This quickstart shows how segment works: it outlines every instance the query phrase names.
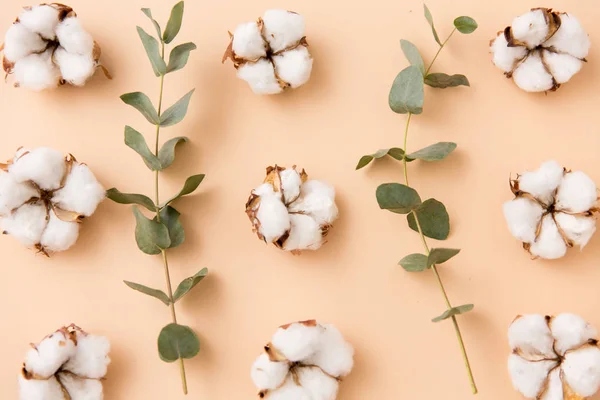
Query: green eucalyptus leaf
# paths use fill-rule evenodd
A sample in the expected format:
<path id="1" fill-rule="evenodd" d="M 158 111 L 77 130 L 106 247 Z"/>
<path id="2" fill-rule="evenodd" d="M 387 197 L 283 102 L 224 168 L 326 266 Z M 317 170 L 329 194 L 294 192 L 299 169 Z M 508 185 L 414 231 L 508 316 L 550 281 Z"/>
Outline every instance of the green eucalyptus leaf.
<path id="1" fill-rule="evenodd" d="M 166 127 L 174 125 L 182 121 L 185 116 L 186 115 L 191 97 L 196 89 L 193 89 L 185 95 L 172 106 L 167 109 L 160 117 L 160 124 L 162 127 Z"/>
<path id="2" fill-rule="evenodd" d="M 188 141 L 188 137 L 176 137 L 171 139 L 164 143 L 158 154 L 158 158 L 163 169 L 168 167 L 174 162 L 175 158 L 175 149 L 178 144 L 183 143 Z"/>
<path id="3" fill-rule="evenodd" d="M 448 237 L 450 229 L 449 220 L 449 216 L 445 207 L 442 203 L 434 199 L 428 199 L 422 203 L 419 207 L 415 209 L 413 213 L 410 213 L 407 217 L 410 228 L 419 233 L 419 230 L 415 218 L 414 213 L 417 214 L 420 226 L 424 235 L 431 238 L 439 240 L 444 240 Z"/>
<path id="4" fill-rule="evenodd" d="M 143 93 L 139 92 L 133 92 L 125 94 L 120 97 L 123 102 L 133 107 L 139 111 L 150 123 L 154 125 L 159 124 L 160 120 L 156 110 L 148 96 Z"/>
<path id="5" fill-rule="evenodd" d="M 431 13 L 425 3 L 424 6 L 424 13 L 425 17 L 432 29 L 432 32 L 435 40 L 441 47 L 442 45 L 437 32 L 435 28 L 433 18 Z"/>
<path id="6" fill-rule="evenodd" d="M 171 14 L 166 27 L 163 37 L 163 41 L 168 44 L 172 42 L 175 38 L 179 32 L 181 28 L 184 10 L 184 2 L 182 1 L 175 5 L 172 9 Z"/>
<path id="7" fill-rule="evenodd" d="M 156 207 L 153 201 L 148 197 L 142 194 L 126 193 L 121 193 L 117 188 L 112 188 L 106 191 L 107 197 L 113 201 L 120 204 L 136 204 L 140 205 L 144 207 L 150 211 L 154 212 L 156 211 Z"/>
<path id="8" fill-rule="evenodd" d="M 183 280 L 178 286 L 174 294 L 174 302 L 176 302 L 185 296 L 189 292 L 202 280 L 207 276 L 208 272 L 208 268 L 204 268 L 194 275 Z"/>
<path id="9" fill-rule="evenodd" d="M 137 207 L 133 206 L 133 210 L 136 220 L 136 226 L 135 235 L 138 248 L 143 252 L 150 255 L 160 254 L 162 250 L 169 248 L 171 243 L 168 229 L 165 225 L 154 220 L 149 219 L 142 214 Z"/>
<path id="10" fill-rule="evenodd" d="M 390 148 L 387 154 L 389 156 L 399 161 L 402 161 L 405 155 L 405 153 L 403 149 L 399 148 Z M 409 162 L 413 160 L 407 159 L 408 163 Z"/>
<path id="11" fill-rule="evenodd" d="M 179 218 L 180 214 L 176 209 L 170 206 L 166 206 L 160 210 L 160 222 L 167 227 L 169 235 L 170 241 L 169 248 L 174 248 L 180 246 L 184 242 L 185 238 L 185 232 Z M 157 216 L 152 220 L 158 221 Z"/>
<path id="12" fill-rule="evenodd" d="M 154 171 L 157 171 L 161 169 L 161 164 L 158 158 L 152 153 L 148 147 L 146 142 L 142 134 L 137 131 L 129 126 L 126 126 L 125 129 L 124 139 L 126 145 L 138 153 L 142 158 L 148 168 Z"/>
<path id="13" fill-rule="evenodd" d="M 170 54 L 169 61 L 166 71 L 166 73 L 174 72 L 183 68 L 187 64 L 191 51 L 197 48 L 195 44 L 190 42 L 179 45 L 172 49 Z"/>
<path id="14" fill-rule="evenodd" d="M 200 343 L 197 336 L 190 327 L 173 323 L 172 323 L 165 326 L 161 331 L 158 338 L 158 350 L 161 360 L 171 363 L 181 359 L 190 359 L 194 357 L 199 353 L 200 347 Z"/>
<path id="15" fill-rule="evenodd" d="M 424 62 L 420 53 L 416 46 L 412 43 L 403 39 L 400 41 L 402 50 L 405 56 L 411 65 L 418 67 L 422 74 L 425 75 L 425 67 Z"/>
<path id="16" fill-rule="evenodd" d="M 444 159 L 451 153 L 456 149 L 457 145 L 451 142 L 440 142 L 417 151 L 408 155 L 407 158 L 413 160 L 418 159 L 426 161 L 439 161 Z"/>
<path id="17" fill-rule="evenodd" d="M 157 37 L 161 40 L 162 40 L 161 35 L 162 37 L 161 29 L 160 25 L 158 23 L 153 17 L 150 9 L 148 8 L 142 8 L 141 10 L 152 22 L 157 32 Z"/>
<path id="18" fill-rule="evenodd" d="M 478 25 L 474 19 L 470 17 L 466 16 L 460 16 L 454 20 L 454 25 L 458 31 L 464 34 L 469 34 L 475 31 L 478 27 Z"/>
<path id="19" fill-rule="evenodd" d="M 427 257 L 426 255 L 415 253 L 417 254 L 411 254 L 403 258 L 399 263 L 406 271 L 411 272 L 420 272 L 425 270 L 428 268 L 427 261 Z"/>
<path id="20" fill-rule="evenodd" d="M 164 60 L 161 56 L 157 39 L 145 32 L 142 28 L 138 26 L 137 29 L 139 35 L 147 54 L 153 68 L 154 72 L 157 77 L 166 74 L 166 65 Z"/>
<path id="21" fill-rule="evenodd" d="M 132 282 L 124 281 L 125 284 L 132 289 L 140 292 L 155 298 L 161 301 L 166 305 L 169 306 L 171 302 L 168 297 L 163 291 L 156 289 L 150 288 L 146 286 Z"/>
<path id="22" fill-rule="evenodd" d="M 417 208 L 421 204 L 421 200 L 417 192 L 412 188 L 402 184 L 394 183 L 389 183 L 378 186 L 376 193 L 376 197 L 380 208 L 396 213 L 402 214 L 406 214 Z"/>
<path id="23" fill-rule="evenodd" d="M 427 259 L 427 266 L 428 268 L 434 265 L 441 264 L 447 261 L 458 254 L 460 251 L 459 249 L 439 248 L 435 248 L 431 250 L 429 255 Z"/>
<path id="24" fill-rule="evenodd" d="M 445 89 L 443 88 L 462 86 L 471 86 L 466 76 L 459 74 L 452 75 L 448 75 L 444 73 L 432 73 L 425 76 L 424 82 L 431 87 Z"/>
<path id="25" fill-rule="evenodd" d="M 198 187 L 206 175 L 202 174 L 199 174 L 188 177 L 183 187 L 178 194 L 174 196 L 165 203 L 163 207 L 169 204 L 175 200 L 186 195 L 193 193 Z"/>
<path id="26" fill-rule="evenodd" d="M 423 76 L 419 68 L 415 66 L 409 66 L 400 72 L 395 79 L 389 94 L 389 107 L 395 112 L 401 114 L 411 113 L 418 114 L 422 113 L 424 100 L 424 85 Z"/>
<path id="27" fill-rule="evenodd" d="M 463 305 L 451 308 L 447 310 L 439 316 L 433 319 L 432 318 L 432 322 L 438 322 L 454 317 L 454 316 L 466 313 L 470 311 L 474 308 L 474 304 L 465 304 L 467 305 Z"/>
<path id="28" fill-rule="evenodd" d="M 363 156 L 359 161 L 356 167 L 356 170 L 360 169 L 366 166 L 370 163 L 375 159 L 379 159 L 388 155 L 396 159 L 401 161 L 403 159 L 404 153 L 403 149 L 399 148 L 392 148 L 388 149 L 381 149 L 376 152 L 372 154 Z"/>

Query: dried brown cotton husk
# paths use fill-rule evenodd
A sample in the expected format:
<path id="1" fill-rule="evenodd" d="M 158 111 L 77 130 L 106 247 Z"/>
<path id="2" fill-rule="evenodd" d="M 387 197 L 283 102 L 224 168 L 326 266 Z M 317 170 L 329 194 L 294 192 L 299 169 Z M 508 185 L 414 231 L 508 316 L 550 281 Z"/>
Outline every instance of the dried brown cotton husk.
<path id="1" fill-rule="evenodd" d="M 75 11 L 67 5 L 56 3 L 43 3 L 37 6 L 25 7 L 6 33 L 4 42 L 0 48 L 3 52 L 3 68 L 7 75 L 14 75 L 14 87 L 22 87 L 37 91 L 54 88 L 67 83 L 76 86 L 83 86 L 94 74 L 97 68 L 102 68 L 106 76 L 110 78 L 108 71 L 100 62 L 101 50 L 99 45 L 83 27 Z"/>
<path id="2" fill-rule="evenodd" d="M 491 41 L 490 45 L 494 64 L 503 71 L 508 78 L 513 78 L 514 82 L 522 89 L 529 92 L 536 92 L 555 91 L 564 83 L 568 82 L 582 67 L 586 60 L 590 46 L 590 40 L 578 19 L 569 13 L 554 11 L 549 8 L 534 8 L 529 12 L 514 19 L 512 25 L 499 32 L 496 38 Z"/>
<path id="3" fill-rule="evenodd" d="M 305 35 L 305 22 L 303 17 L 295 12 L 283 10 L 267 10 L 264 15 L 255 22 L 244 23 L 238 26 L 234 32 L 230 33 L 231 41 L 223 57 L 223 62 L 231 59 L 239 77 L 247 82 L 256 94 L 278 94 L 288 89 L 303 86 L 310 78 L 313 62 Z"/>
<path id="4" fill-rule="evenodd" d="M 259 392 L 258 397 L 264 399 L 293 400 L 308 398 L 315 400 L 334 400 L 337 396 L 339 385 L 343 378 L 351 372 L 354 364 L 354 348 L 346 342 L 339 330 L 330 324 L 322 324 L 315 320 L 307 320 L 284 325 L 278 329 L 268 344 L 264 348 L 264 352 L 255 361 L 251 370 L 251 377 Z"/>
<path id="5" fill-rule="evenodd" d="M 309 180 L 307 174 L 304 170 L 298 171 L 295 165 L 291 168 L 284 168 L 276 165 L 267 168 L 264 183 L 253 190 L 246 204 L 246 212 L 258 237 L 266 242 L 275 244 L 278 248 L 297 254 L 303 250 L 316 250 L 321 247 L 327 234 L 338 214 L 338 209 L 335 202 L 335 189 L 330 185 L 324 182 L 316 180 Z"/>
<path id="6" fill-rule="evenodd" d="M 90 334 L 73 324 L 67 327 L 63 327 L 46 337 L 37 345 L 31 344 L 32 349 L 28 351 L 19 376 L 19 399 L 24 400 L 44 399 L 51 400 L 103 400 L 103 387 L 102 382 L 105 378 L 110 360 L 108 354 L 110 350 L 110 344 L 107 338 Z"/>
<path id="7" fill-rule="evenodd" d="M 511 190 L 516 198 L 504 204 L 504 214 L 512 235 L 523 243 L 523 247 L 533 256 L 548 259 L 555 259 L 563 257 L 569 248 L 578 245 L 582 250 L 596 231 L 596 221 L 594 215 L 597 211 L 597 189 L 595 183 L 584 172 L 567 170 L 555 161 L 549 161 L 542 164 L 538 170 L 525 172 L 510 182 Z"/>
<path id="8" fill-rule="evenodd" d="M 21 147 L 12 159 L 0 166 L 0 228 L 4 234 L 11 235 L 26 247 L 34 249 L 47 256 L 51 253 L 65 251 L 75 244 L 79 234 L 79 226 L 83 219 L 92 215 L 101 201 L 105 198 L 105 191 L 86 164 L 79 162 L 70 154 L 65 157 L 61 152 L 49 148 L 42 147 L 29 150 Z"/>

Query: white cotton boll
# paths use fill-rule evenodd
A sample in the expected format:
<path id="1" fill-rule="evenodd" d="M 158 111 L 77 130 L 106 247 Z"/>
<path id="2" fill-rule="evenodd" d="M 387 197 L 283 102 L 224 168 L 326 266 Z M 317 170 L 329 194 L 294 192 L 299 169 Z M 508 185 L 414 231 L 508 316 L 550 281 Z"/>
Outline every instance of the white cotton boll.
<path id="1" fill-rule="evenodd" d="M 571 77 L 580 71 L 583 65 L 583 61 L 567 54 L 556 53 L 545 50 L 543 52 L 543 59 L 554 78 L 556 82 L 560 84 L 565 83 L 571 79 Z"/>
<path id="2" fill-rule="evenodd" d="M 278 239 L 283 235 L 290 230 L 291 224 L 289 215 L 287 209 L 279 197 L 275 194 L 261 196 L 258 210 L 256 216 L 259 222 L 259 232 L 268 244 Z"/>
<path id="3" fill-rule="evenodd" d="M 522 393 L 525 397 L 533 399 L 537 397 L 540 393 L 546 380 L 548 373 L 553 367 L 557 365 L 557 362 L 553 361 L 544 361 L 530 362 L 515 354 L 510 354 L 508 362 L 508 367 L 512 382 L 515 389 Z"/>
<path id="4" fill-rule="evenodd" d="M 300 194 L 300 190 L 302 183 L 302 179 L 300 175 L 296 170 L 292 168 L 288 168 L 280 172 L 282 188 L 285 201 L 286 205 L 297 199 Z"/>
<path id="5" fill-rule="evenodd" d="M 8 30 L 5 37 L 3 53 L 6 59 L 12 62 L 15 62 L 32 53 L 39 52 L 46 48 L 46 42 L 37 34 L 31 31 L 22 24 L 20 23 L 14 23 Z"/>
<path id="6" fill-rule="evenodd" d="M 517 62 L 525 57 L 528 51 L 522 46 L 508 47 L 508 43 L 503 32 L 498 35 L 498 36 L 493 42 L 491 46 L 491 51 L 493 54 L 493 63 L 505 72 L 511 72 L 514 68 Z"/>
<path id="7" fill-rule="evenodd" d="M 69 52 L 69 53 L 83 55 L 91 55 L 94 47 L 94 41 L 92 37 L 88 32 L 84 30 L 78 17 L 70 17 L 63 20 L 56 28 L 56 34 L 61 46 Z"/>
<path id="8" fill-rule="evenodd" d="M 321 400 L 312 398 L 308 392 L 302 387 L 297 385 L 294 381 L 292 377 L 288 377 L 283 386 L 281 386 L 278 390 L 272 391 L 267 392 L 266 400 Z"/>
<path id="9" fill-rule="evenodd" d="M 537 47 L 544 42 L 549 32 L 549 28 L 544 11 L 540 9 L 536 9 L 517 17 L 512 21 L 512 31 L 514 38 L 527 44 L 530 49 Z"/>
<path id="10" fill-rule="evenodd" d="M 580 216 L 571 215 L 563 213 L 556 213 L 555 218 L 557 223 L 568 238 L 568 239 L 572 241 L 574 245 L 579 245 L 581 250 L 585 247 L 593 235 L 596 231 L 596 221 L 594 217 Z"/>
<path id="11" fill-rule="evenodd" d="M 312 400 L 335 400 L 337 396 L 339 385 L 337 380 L 325 374 L 317 367 L 307 367 L 303 368 L 300 368 L 298 372 L 298 376 L 300 384 Z"/>
<path id="12" fill-rule="evenodd" d="M 42 204 L 24 204 L 15 211 L 9 216 L 0 219 L 0 227 L 3 232 L 10 235 L 27 247 L 33 247 L 41 242 L 40 241 L 47 224 L 47 210 Z"/>
<path id="13" fill-rule="evenodd" d="M 553 318 L 551 322 L 551 328 L 552 334 L 556 341 L 554 347 L 558 354 L 563 355 L 568 350 L 576 348 L 586 343 L 589 339 L 593 339 L 597 337 L 598 333 L 596 329 L 578 315 L 566 313 L 563 313 Z"/>
<path id="14" fill-rule="evenodd" d="M 19 385 L 19 400 L 64 400 L 65 398 L 63 390 L 57 380 L 54 376 L 47 380 L 40 380 L 32 379 L 28 380 L 21 374 L 18 381 Z"/>
<path id="15" fill-rule="evenodd" d="M 18 159 L 18 160 L 9 166 L 9 173 L 13 174 L 16 180 L 22 182 L 31 180 L 37 184 L 42 190 L 53 190 L 59 188 L 66 170 L 65 160 L 63 154 L 56 150 L 43 147 L 32 150 Z"/>
<path id="16" fill-rule="evenodd" d="M 237 27 L 233 33 L 232 49 L 236 56 L 248 60 L 255 60 L 261 57 L 266 57 L 266 44 L 263 38 L 260 30 L 256 22 L 242 23 Z"/>
<path id="17" fill-rule="evenodd" d="M 53 252 L 58 252 L 65 251 L 71 247 L 76 243 L 79 233 L 79 224 L 76 222 L 66 222 L 59 219 L 52 210 L 50 213 L 50 218 L 40 240 L 40 243 L 45 250 Z"/>
<path id="18" fill-rule="evenodd" d="M 285 82 L 291 85 L 292 88 L 296 88 L 305 84 L 310 78 L 312 70 L 313 60 L 308 50 L 305 46 L 300 46 L 295 49 L 283 52 L 279 55 L 273 57 L 273 61 L 276 69 L 277 76 Z"/>
<path id="19" fill-rule="evenodd" d="M 598 195 L 596 185 L 588 175 L 580 171 L 575 171 L 564 176 L 556 196 L 556 208 L 560 210 L 566 210 L 574 213 L 587 212 L 596 205 Z"/>
<path id="20" fill-rule="evenodd" d="M 298 212 L 307 214 L 314 218 L 319 225 L 325 225 L 330 224 L 338 217 L 338 209 L 335 202 L 335 190 L 333 186 L 321 181 L 315 180 L 309 180 L 301 186 L 301 195 L 298 200 L 291 204 L 289 208 L 291 212 Z"/>
<path id="21" fill-rule="evenodd" d="M 77 333 L 77 346 L 74 354 L 65 365 L 63 369 L 71 372 L 77 375 L 95 379 L 99 379 L 105 376 L 107 372 L 107 368 L 110 362 L 108 355 L 110 348 L 110 342 L 106 337 L 88 334 Z"/>
<path id="22" fill-rule="evenodd" d="M 322 325 L 325 329 L 319 341 L 318 349 L 315 354 L 305 361 L 306 364 L 315 365 L 319 367 L 331 376 L 340 377 L 348 375 L 352 370 L 354 363 L 353 357 L 354 355 L 354 349 L 349 343 L 345 341 L 342 335 L 336 327 L 330 324 Z"/>
<path id="23" fill-rule="evenodd" d="M 313 355 L 317 351 L 321 337 L 323 333 L 323 329 L 320 325 L 312 326 L 299 322 L 291 324 L 285 328 L 279 328 L 273 336 L 271 342 L 274 348 L 284 355 L 286 359 L 292 362 L 302 361 Z"/>
<path id="24" fill-rule="evenodd" d="M 567 246 L 553 218 L 550 214 L 544 217 L 542 221 L 542 228 L 539 236 L 536 242 L 531 245 L 530 250 L 531 254 L 534 256 L 546 259 L 557 259 L 563 257 L 567 251 Z"/>
<path id="25" fill-rule="evenodd" d="M 519 189 L 532 195 L 537 199 L 548 205 L 552 204 L 554 192 L 561 183 L 564 175 L 564 169 L 557 161 L 547 161 L 542 164 L 538 170 L 523 173 L 519 179 Z"/>
<path id="26" fill-rule="evenodd" d="M 13 175 L 5 172 L 0 172 L 0 215 L 7 215 L 13 210 L 20 206 L 28 200 L 39 196 L 38 191 L 28 182 L 20 183 L 15 180 Z"/>
<path id="27" fill-rule="evenodd" d="M 52 201 L 62 209 L 75 212 L 88 217 L 94 213 L 98 205 L 105 197 L 105 191 L 87 165 L 74 162 L 71 170 L 65 182 L 64 187 L 54 194 Z"/>
<path id="28" fill-rule="evenodd" d="M 262 59 L 255 63 L 246 63 L 240 66 L 237 71 L 237 76 L 241 79 L 245 80 L 250 86 L 255 94 L 277 94 L 283 91 L 275 75 L 273 64 L 268 59 Z"/>
<path id="29" fill-rule="evenodd" d="M 272 195 L 280 197 L 280 192 L 275 192 L 273 188 L 273 185 L 269 183 L 263 183 L 252 191 L 252 193 L 260 197 Z"/>
<path id="30" fill-rule="evenodd" d="M 311 216 L 300 214 L 289 214 L 291 225 L 289 236 L 283 245 L 283 249 L 287 251 L 302 250 L 316 250 L 320 248 L 323 243 L 323 232 L 321 227 Z"/>
<path id="31" fill-rule="evenodd" d="M 264 22 L 264 35 L 270 45 L 273 52 L 277 52 L 296 44 L 305 36 L 305 22 L 304 17 L 296 13 L 284 10 L 267 10 L 262 18 Z"/>
<path id="32" fill-rule="evenodd" d="M 540 92 L 547 91 L 553 88 L 554 82 L 552 77 L 545 68 L 541 58 L 539 52 L 532 52 L 515 70 L 513 74 L 513 81 L 522 89 L 529 92 Z"/>
<path id="33" fill-rule="evenodd" d="M 564 13 L 560 15 L 561 25 L 557 32 L 547 41 L 545 42 L 544 47 L 552 47 L 561 52 L 567 53 L 577 58 L 583 59 L 587 56 L 591 45 L 588 34 L 584 30 L 581 24 L 577 18 L 569 14 Z"/>
<path id="34" fill-rule="evenodd" d="M 256 387 L 261 390 L 266 390 L 264 389 L 272 390 L 278 388 L 283 382 L 289 371 L 289 362 L 271 362 L 267 354 L 264 353 L 258 357 L 252 366 L 251 371 L 251 377 Z"/>
<path id="35" fill-rule="evenodd" d="M 532 243 L 535 241 L 537 228 L 544 211 L 538 203 L 530 199 L 524 197 L 520 197 L 508 202 L 504 203 L 503 208 L 504 215 L 511 233 L 518 240 L 525 243 Z"/>
<path id="36" fill-rule="evenodd" d="M 87 379 L 81 378 L 65 373 L 60 373 L 58 376 L 61 382 L 65 387 L 65 388 L 70 395 L 72 400 L 103 400 L 103 390 L 102 381 L 95 379 Z"/>
<path id="37" fill-rule="evenodd" d="M 55 52 L 54 57 L 55 62 L 59 66 L 62 77 L 66 82 L 76 86 L 83 86 L 94 74 L 96 70 L 96 63 L 91 54 L 82 55 L 70 53 L 60 46 Z"/>
<path id="38" fill-rule="evenodd" d="M 550 372 L 546 389 L 542 395 L 539 400 L 563 400 L 563 384 L 561 378 L 561 368 L 556 368 Z"/>
<path id="39" fill-rule="evenodd" d="M 523 315 L 517 319 L 509 326 L 508 334 L 509 344 L 512 350 L 517 350 L 527 358 L 533 360 L 547 358 L 553 358 L 555 354 L 553 349 L 554 339 L 552 336 L 545 317 L 539 314 Z"/>
<path id="40" fill-rule="evenodd" d="M 21 87 L 36 91 L 54 88 L 58 86 L 60 79 L 60 70 L 53 64 L 51 50 L 45 52 L 40 54 L 32 54 L 17 61 L 13 69 L 16 83 Z"/>
<path id="41" fill-rule="evenodd" d="M 63 332 L 59 331 L 52 334 L 41 341 L 36 347 L 36 349 L 30 349 L 26 355 L 24 367 L 28 372 L 45 378 L 54 375 L 57 371 L 75 352 L 75 343 L 68 337 Z"/>
<path id="42" fill-rule="evenodd" d="M 32 31 L 39 34 L 44 38 L 50 40 L 54 40 L 56 37 L 55 30 L 59 22 L 59 11 L 55 8 L 49 5 L 39 5 L 23 11 L 19 17 L 19 22 Z"/>
<path id="43" fill-rule="evenodd" d="M 585 398 L 594 395 L 600 388 L 600 349 L 595 346 L 587 346 L 578 350 L 566 353 L 562 366 L 566 383 L 579 395 Z"/>

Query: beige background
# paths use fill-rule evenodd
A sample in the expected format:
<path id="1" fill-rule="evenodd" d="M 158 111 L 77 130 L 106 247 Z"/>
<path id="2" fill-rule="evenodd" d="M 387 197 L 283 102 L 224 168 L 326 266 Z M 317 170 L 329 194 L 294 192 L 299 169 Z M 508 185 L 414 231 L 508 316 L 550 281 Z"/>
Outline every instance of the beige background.
<path id="1" fill-rule="evenodd" d="M 206 266 L 211 275 L 178 306 L 180 322 L 194 327 L 203 342 L 200 356 L 187 364 L 191 399 L 253 399 L 256 392 L 249 378 L 249 366 L 279 324 L 313 317 L 336 324 L 356 348 L 356 368 L 343 384 L 339 399 L 464 399 L 471 396 L 451 323 L 432 324 L 429 320 L 444 310 L 444 303 L 431 273 L 407 274 L 396 264 L 404 255 L 421 250 L 418 236 L 407 228 L 403 217 L 378 210 L 374 194 L 378 183 L 401 181 L 401 165 L 388 159 L 357 173 L 353 170 L 360 156 L 383 147 L 400 146 L 405 117 L 392 113 L 386 103 L 393 77 L 406 65 L 399 46 L 400 37 L 413 41 L 429 61 L 436 49 L 419 1 L 374 0 L 370 2 L 233 0 L 209 1 L 188 0 L 183 30 L 177 41 L 195 41 L 198 47 L 186 69 L 166 78 L 166 102 L 170 104 L 192 87 L 197 87 L 186 121 L 164 131 L 164 138 L 187 134 L 193 141 L 180 149 L 178 161 L 162 178 L 163 197 L 178 189 L 186 176 L 200 172 L 208 174 L 198 194 L 178 202 L 187 232 L 186 245 L 172 252 L 172 273 L 175 283 Z M 574 169 L 582 169 L 600 183 L 598 94 L 600 85 L 598 5 L 593 1 L 557 1 L 546 5 L 574 13 L 586 27 L 594 44 L 584 70 L 556 93 L 532 95 L 520 91 L 491 64 L 487 42 L 515 16 L 540 3 L 511 0 L 499 2 L 429 0 L 441 37 L 449 34 L 454 16 L 474 16 L 481 28 L 471 36 L 457 35 L 443 52 L 433 71 L 467 74 L 473 87 L 442 90 L 426 89 L 425 113 L 413 119 L 408 149 L 415 150 L 437 141 L 457 141 L 460 150 L 442 164 L 410 164 L 410 178 L 423 197 L 436 197 L 448 206 L 454 231 L 444 246 L 463 248 L 461 254 L 442 268 L 444 282 L 455 305 L 473 302 L 476 310 L 460 320 L 482 399 L 518 399 L 506 374 L 506 327 L 517 313 L 575 311 L 600 327 L 597 284 L 600 279 L 600 238 L 594 238 L 583 254 L 573 249 L 565 259 L 553 262 L 531 261 L 505 227 L 500 205 L 509 198 L 508 173 L 534 167 L 551 157 Z M 7 236 L 0 239 L 2 257 L 0 399 L 16 399 L 16 375 L 28 344 L 62 325 L 75 322 L 90 331 L 111 337 L 113 361 L 105 388 L 107 400 L 182 399 L 177 366 L 160 362 L 154 348 L 158 332 L 169 320 L 169 310 L 157 301 L 130 290 L 121 281 L 125 279 L 163 288 L 161 260 L 140 253 L 133 238 L 134 219 L 129 208 L 106 201 L 86 224 L 76 248 L 48 259 L 23 249 Z M 90 165 L 105 186 L 151 194 L 153 177 L 136 154 L 122 144 L 123 126 L 128 123 L 152 137 L 146 121 L 117 97 L 124 92 L 142 90 L 155 99 L 159 88 L 135 31 L 136 23 L 153 31 L 139 7 L 150 7 L 163 25 L 172 4 L 157 0 L 76 0 L 71 3 L 104 50 L 103 60 L 116 78 L 109 82 L 99 73 L 85 89 L 66 88 L 39 94 L 0 85 L 1 159 L 9 158 L 17 146 L 51 146 L 73 154 Z M 331 182 L 338 191 L 341 216 L 322 251 L 295 257 L 264 245 L 254 237 L 242 208 L 251 188 L 260 182 L 267 164 L 304 166 L 312 177 Z M 258 97 L 219 60 L 228 43 L 227 31 L 272 7 L 292 9 L 305 15 L 315 64 L 312 80 L 301 90 L 275 97 Z M 3 0 L 0 30 L 4 33 L 18 12 L 21 0 Z"/>

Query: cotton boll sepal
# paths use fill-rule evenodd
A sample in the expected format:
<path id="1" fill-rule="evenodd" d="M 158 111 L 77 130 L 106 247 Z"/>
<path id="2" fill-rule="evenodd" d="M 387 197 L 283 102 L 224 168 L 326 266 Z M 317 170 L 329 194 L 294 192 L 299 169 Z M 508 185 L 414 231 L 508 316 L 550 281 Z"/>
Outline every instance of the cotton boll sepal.
<path id="1" fill-rule="evenodd" d="M 68 250 L 75 244 L 79 234 L 79 225 L 84 218 L 92 215 L 101 201 L 105 198 L 105 191 L 86 164 L 79 163 L 70 153 L 66 157 L 56 150 L 41 147 L 33 149 L 19 149 L 14 157 L 5 164 L 1 164 L 0 179 L 0 228 L 3 233 L 13 237 L 26 247 L 34 249 L 47 256 L 52 253 Z"/>
<path id="2" fill-rule="evenodd" d="M 19 375 L 19 399 L 24 400 L 44 399 L 49 400 L 103 400 L 103 389 L 102 382 L 105 378 L 110 360 L 109 356 L 110 346 L 107 338 L 90 334 L 73 324 L 68 327 L 64 327 L 49 335 L 36 345 L 32 344 Z"/>
<path id="3" fill-rule="evenodd" d="M 308 180 L 308 176 L 304 170 L 298 171 L 295 166 L 291 168 L 284 168 L 276 166 L 267 168 L 265 182 L 253 190 L 246 204 L 246 212 L 258 237 L 267 243 L 272 243 L 280 249 L 297 254 L 304 250 L 318 250 L 325 242 L 325 238 L 338 214 L 338 209 L 335 203 L 335 189 L 327 183 L 315 180 Z"/>
<path id="4" fill-rule="evenodd" d="M 101 49 L 89 33 L 84 30 L 78 17 L 71 7 L 56 3 L 25 7 L 21 14 L 7 31 L 4 42 L 0 49 L 4 53 L 2 62 L 3 68 L 7 75 L 14 74 L 14 87 L 21 87 L 36 91 L 51 89 L 67 83 L 76 86 L 83 86 L 94 74 L 97 68 L 102 68 L 107 78 L 111 78 L 106 68 L 100 63 Z"/>
<path id="5" fill-rule="evenodd" d="M 544 162 L 538 170 L 523 173 L 510 181 L 511 190 L 516 198 L 504 204 L 504 215 L 511 233 L 517 239 L 523 243 L 523 247 L 535 258 L 552 259 L 562 258 L 570 247 L 577 246 L 582 250 L 588 243 L 596 231 L 596 220 L 594 214 L 599 211 L 596 185 L 589 176 L 580 171 L 573 172 L 562 167 L 555 161 Z"/>
<path id="6" fill-rule="evenodd" d="M 340 382 L 352 371 L 354 350 L 333 325 L 327 324 L 322 324 L 315 320 L 307 320 L 284 325 L 279 327 L 272 339 L 264 348 L 264 352 L 257 359 L 251 368 L 251 378 L 258 389 L 260 398 L 274 400 L 296 400 L 300 399 L 323 400 L 334 400 L 337 396 Z"/>
<path id="7" fill-rule="evenodd" d="M 305 22 L 302 16 L 293 12 L 282 10 L 268 10 L 257 22 L 240 24 L 230 35 L 230 43 L 223 57 L 223 63 L 228 59 L 232 60 L 234 66 L 238 71 L 238 77 L 246 81 L 255 94 L 277 94 L 289 89 L 297 88 L 307 83 L 311 76 L 313 60 L 308 48 L 308 43 L 305 36 Z"/>
<path id="8" fill-rule="evenodd" d="M 504 72 L 507 77 L 513 79 L 517 86 L 528 92 L 540 92 L 555 91 L 563 84 L 569 81 L 582 67 L 586 60 L 590 47 L 590 40 L 579 21 L 571 14 L 559 12 L 546 8 L 536 8 L 514 19 L 511 26 L 506 27 L 504 31 L 499 32 L 496 38 L 490 42 L 490 49 L 493 55 L 493 63 Z"/>
<path id="9" fill-rule="evenodd" d="M 508 334 L 511 351 L 508 361 L 508 369 L 514 388 L 527 398 L 542 400 L 584 400 L 597 393 L 600 387 L 600 348 L 598 347 L 597 332 L 593 327 L 579 316 L 572 314 L 561 314 L 555 317 L 534 314 L 532 315 L 517 316 L 509 328 Z"/>

